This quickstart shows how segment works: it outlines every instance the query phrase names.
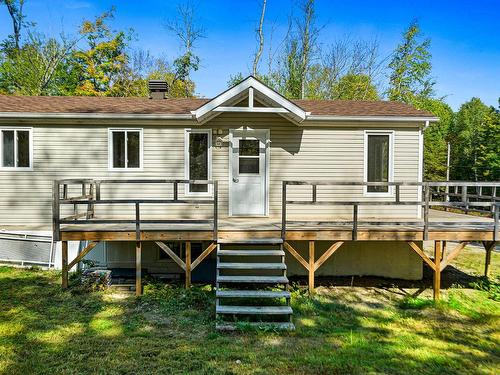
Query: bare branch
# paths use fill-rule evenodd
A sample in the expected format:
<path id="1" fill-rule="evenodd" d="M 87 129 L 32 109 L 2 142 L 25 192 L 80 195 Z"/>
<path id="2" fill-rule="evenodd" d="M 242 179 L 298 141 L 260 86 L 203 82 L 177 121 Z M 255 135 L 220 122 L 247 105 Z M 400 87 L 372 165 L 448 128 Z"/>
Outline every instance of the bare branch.
<path id="1" fill-rule="evenodd" d="M 261 15 L 259 25 L 257 31 L 258 36 L 259 40 L 259 45 L 258 50 L 255 55 L 253 66 L 253 70 L 252 71 L 254 76 L 258 75 L 257 74 L 257 71 L 258 65 L 264 46 L 264 39 L 263 26 L 266 8 L 266 6 L 267 0 L 263 0 L 262 5 Z"/>
<path id="2" fill-rule="evenodd" d="M 175 19 L 167 21 L 165 24 L 166 29 L 173 33 L 181 42 L 186 54 L 190 53 L 194 47 L 195 42 L 199 39 L 205 37 L 205 29 L 197 24 L 195 17 L 195 10 L 193 5 L 190 1 L 186 3 L 182 4 L 177 7 L 178 17 Z"/>

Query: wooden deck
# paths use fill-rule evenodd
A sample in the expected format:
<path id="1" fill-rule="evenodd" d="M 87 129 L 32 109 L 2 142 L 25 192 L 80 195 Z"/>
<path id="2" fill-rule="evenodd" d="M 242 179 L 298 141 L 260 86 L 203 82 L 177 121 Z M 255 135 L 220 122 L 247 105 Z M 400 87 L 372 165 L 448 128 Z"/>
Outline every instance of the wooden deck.
<path id="1" fill-rule="evenodd" d="M 490 218 L 430 209 L 429 214 L 429 240 L 480 241 L 493 241 L 494 235 L 494 220 Z M 377 218 L 367 218 L 358 222 L 357 232 L 357 240 L 375 240 L 418 241 L 423 240 L 423 221 L 414 220 L 415 225 L 406 224 L 409 219 L 384 219 L 384 224 L 373 224 Z M 218 220 L 218 239 L 277 238 L 281 237 L 281 220 L 277 218 L 231 218 Z M 91 218 L 87 224 L 72 225 L 68 224 L 61 226 L 61 241 L 93 240 L 104 241 L 136 241 L 136 229 L 134 224 L 93 224 Z M 140 241 L 150 241 L 173 240 L 185 241 L 202 240 L 207 241 L 214 240 L 211 225 L 202 223 L 160 224 L 152 224 L 141 224 L 140 235 Z M 291 223 L 287 225 L 286 240 L 352 240 L 352 222 L 345 220 L 337 224 L 330 222 L 326 223 L 316 222 Z"/>
<path id="2" fill-rule="evenodd" d="M 500 198 L 496 195 L 500 183 L 454 182 L 394 182 L 384 183 L 313 181 L 283 181 L 281 218 L 219 218 L 217 181 L 155 180 L 65 180 L 54 182 L 53 217 L 54 240 L 62 242 L 62 287 L 68 287 L 68 271 L 101 241 L 133 241 L 136 245 L 136 294 L 142 294 L 141 258 L 143 241 L 153 241 L 185 271 L 187 288 L 191 283 L 191 272 L 223 242 L 251 243 L 257 240 L 280 241 L 284 250 L 288 251 L 309 272 L 309 292 L 314 292 L 315 271 L 347 241 L 404 241 L 434 272 L 434 298 L 439 299 L 441 272 L 465 247 L 470 241 L 481 241 L 486 251 L 484 275 L 488 275 L 491 253 L 499 237 Z M 152 184 L 172 184 L 172 197 L 160 199 L 102 199 L 100 191 L 101 184 Z M 207 219 L 144 218 L 140 210 L 143 204 L 150 205 L 191 204 L 212 206 L 213 216 Z M 321 186 L 365 187 L 370 185 L 383 186 L 395 193 L 390 199 L 357 200 L 343 201 L 321 199 L 318 190 Z M 320 205 L 335 207 L 350 207 L 353 214 L 349 217 L 336 216 L 334 221 L 300 221 L 287 216 L 288 207 L 293 205 L 312 206 Z M 410 218 L 364 217 L 359 215 L 359 208 L 367 206 L 387 207 L 392 206 L 413 206 L 422 208 L 422 219 Z M 213 184 L 213 198 L 201 200 L 180 198 L 178 185 L 187 184 Z M 135 207 L 135 216 L 126 218 L 96 216 L 95 206 L 124 205 Z M 290 185 L 310 185 L 312 196 L 304 200 L 288 200 L 286 187 Z M 68 241 L 83 241 L 90 241 L 87 247 L 72 261 L 68 263 Z M 412 200 L 401 200 L 400 188 L 412 186 L 421 192 L 424 199 Z M 191 260 L 191 241 L 207 241 L 211 244 L 195 259 Z M 181 258 L 172 251 L 164 241 L 185 241 L 185 260 Z M 308 255 L 307 260 L 295 250 L 292 241 L 308 241 Z M 332 241 L 331 246 L 317 259 L 315 253 L 315 241 Z M 432 259 L 425 253 L 418 241 L 434 240 L 434 255 Z M 70 184 L 81 186 L 81 196 L 68 198 L 68 188 Z M 61 218 L 61 206 L 73 207 L 73 215 Z M 447 241 L 460 241 L 453 249 L 445 251 Z M 83 213 L 77 209 L 82 206 L 87 207 Z"/>

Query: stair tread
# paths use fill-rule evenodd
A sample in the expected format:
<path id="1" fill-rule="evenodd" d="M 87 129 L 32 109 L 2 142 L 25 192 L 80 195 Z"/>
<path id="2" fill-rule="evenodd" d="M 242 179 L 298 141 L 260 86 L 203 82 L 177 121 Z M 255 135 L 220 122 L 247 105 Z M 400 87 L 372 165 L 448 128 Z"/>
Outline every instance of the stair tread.
<path id="1" fill-rule="evenodd" d="M 226 262 L 216 264 L 218 269 L 255 269 L 278 270 L 286 270 L 286 264 L 282 263 L 242 263 Z"/>
<path id="2" fill-rule="evenodd" d="M 290 298 L 290 292 L 286 291 L 280 291 L 258 290 L 217 290 L 216 293 L 216 297 L 227 297 L 231 298 L 235 297 L 252 298 L 252 297 L 257 298 Z"/>
<path id="3" fill-rule="evenodd" d="M 220 305 L 216 307 L 216 313 L 221 314 L 253 314 L 266 315 L 270 314 L 275 315 L 286 315 L 294 313 L 290 306 L 228 306 Z"/>
<path id="4" fill-rule="evenodd" d="M 283 256 L 285 255 L 284 251 L 280 250 L 232 250 L 226 249 L 224 250 L 220 250 L 216 253 L 222 256 Z"/>
<path id="5" fill-rule="evenodd" d="M 247 322 L 235 323 L 224 322 L 216 324 L 216 330 L 224 330 L 231 331 L 241 329 L 245 327 L 260 328 L 275 328 L 281 330 L 289 330 L 291 331 L 296 330 L 294 324 L 290 322 Z"/>
<path id="6" fill-rule="evenodd" d="M 219 239 L 217 242 L 220 244 L 282 244 L 283 240 L 280 238 L 256 238 L 252 239 L 243 239 L 239 240 L 229 239 Z"/>
<path id="7" fill-rule="evenodd" d="M 217 282 L 239 282 L 244 283 L 248 282 L 263 283 L 273 283 L 277 284 L 282 283 L 288 283 L 288 278 L 284 276 L 217 276 Z"/>

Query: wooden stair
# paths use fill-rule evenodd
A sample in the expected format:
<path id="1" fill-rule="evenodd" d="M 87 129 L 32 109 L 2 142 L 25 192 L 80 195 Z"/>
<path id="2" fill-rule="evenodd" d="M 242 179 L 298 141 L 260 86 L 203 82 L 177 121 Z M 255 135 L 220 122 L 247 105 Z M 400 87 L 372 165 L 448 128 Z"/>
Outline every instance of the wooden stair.
<path id="1" fill-rule="evenodd" d="M 228 241 L 219 241 L 217 250 L 216 309 L 216 329 L 221 330 L 236 330 L 248 327 L 262 329 L 294 330 L 292 319 L 293 312 L 290 303 L 291 294 L 288 290 L 288 281 L 281 239 L 260 239 L 256 240 Z"/>

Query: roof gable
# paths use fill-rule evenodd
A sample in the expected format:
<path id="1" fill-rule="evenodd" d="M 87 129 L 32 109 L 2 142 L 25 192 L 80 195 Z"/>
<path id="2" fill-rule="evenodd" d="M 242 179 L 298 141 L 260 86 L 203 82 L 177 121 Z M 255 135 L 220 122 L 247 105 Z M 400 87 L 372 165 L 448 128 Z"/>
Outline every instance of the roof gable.
<path id="1" fill-rule="evenodd" d="M 249 76 L 241 82 L 225 91 L 201 106 L 197 109 L 191 112 L 194 118 L 200 123 L 204 123 L 210 119 L 224 112 L 263 113 L 276 113 L 296 123 L 300 123 L 306 119 L 308 113 L 299 106 L 258 80 L 254 76 Z M 248 106 L 243 106 L 239 104 L 244 98 L 248 98 Z M 254 106 L 255 102 L 259 102 L 263 106 Z"/>

